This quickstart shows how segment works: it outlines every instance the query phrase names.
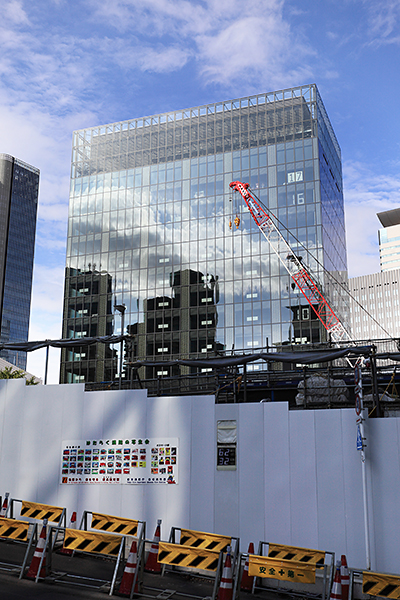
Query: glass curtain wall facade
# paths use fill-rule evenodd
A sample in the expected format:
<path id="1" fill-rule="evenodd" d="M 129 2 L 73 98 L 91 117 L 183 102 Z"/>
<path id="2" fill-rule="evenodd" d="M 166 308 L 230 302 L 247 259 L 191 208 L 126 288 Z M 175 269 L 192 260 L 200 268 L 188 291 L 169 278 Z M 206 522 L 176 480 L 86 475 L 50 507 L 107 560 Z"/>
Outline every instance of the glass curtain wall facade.
<path id="1" fill-rule="evenodd" d="M 37 214 L 39 179 L 39 170 L 7 154 L 0 154 L 0 325 L 0 343 L 23 341 L 28 341 L 34 253 Z M 0 357 L 22 369 L 26 370 L 26 353 L 7 350 L 0 350 Z"/>
<path id="2" fill-rule="evenodd" d="M 296 290 L 239 198 L 231 198 L 229 183 L 234 180 L 249 182 L 253 191 L 279 220 L 281 231 L 334 298 L 336 312 L 346 321 L 346 316 L 338 285 L 323 272 L 322 265 L 337 279 L 347 280 L 347 272 L 340 149 L 315 84 L 296 88 L 117 123 L 75 132 L 73 146 L 63 328 L 63 338 L 120 332 L 120 316 L 113 316 L 113 304 L 126 304 L 125 331 L 133 335 L 127 348 L 132 358 L 162 361 L 177 358 L 214 356 L 225 350 L 246 350 L 292 343 L 310 343 L 326 340 L 325 330 Z M 62 353 L 61 382 L 113 380 L 118 365 L 117 348 L 107 355 L 98 348 L 89 356 L 78 347 Z M 187 367 L 148 367 L 143 376 L 154 377 L 189 372 Z M 102 277 L 107 279 L 108 286 L 92 287 Z M 228 225 L 237 216 L 241 220 L 238 228 Z"/>

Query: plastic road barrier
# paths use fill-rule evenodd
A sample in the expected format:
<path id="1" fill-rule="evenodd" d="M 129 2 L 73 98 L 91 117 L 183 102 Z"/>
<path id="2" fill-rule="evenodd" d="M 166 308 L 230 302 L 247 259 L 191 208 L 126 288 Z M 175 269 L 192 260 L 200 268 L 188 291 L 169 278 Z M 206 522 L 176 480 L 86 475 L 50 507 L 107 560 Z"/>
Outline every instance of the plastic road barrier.
<path id="1" fill-rule="evenodd" d="M 178 527 L 172 527 L 168 542 L 176 544 L 177 542 L 177 532 L 180 532 L 180 538 L 179 545 L 225 552 L 229 545 L 231 548 L 232 567 L 234 571 L 239 555 L 239 538 L 230 536 L 209 533 L 186 529 L 182 529 Z"/>
<path id="2" fill-rule="evenodd" d="M 15 503 L 21 503 L 20 517 L 42 521 L 46 519 L 50 523 L 58 523 L 58 530 L 66 526 L 66 508 L 59 507 L 36 502 L 33 502 L 11 498 L 9 505 L 9 516 L 13 519 L 15 510 Z M 57 540 L 57 536 L 54 534 L 53 541 L 53 548 Z"/>
<path id="3" fill-rule="evenodd" d="M 117 556 L 123 539 L 123 536 L 99 533 L 66 528 L 63 547 L 75 551 Z"/>
<path id="4" fill-rule="evenodd" d="M 217 570 L 220 552 L 218 551 L 208 550 L 200 548 L 195 548 L 188 546 L 183 546 L 164 542 L 160 542 L 159 547 L 158 562 L 174 566 L 180 566 L 215 571 Z"/>
<path id="5" fill-rule="evenodd" d="M 91 528 L 103 531 L 112 532 L 124 535 L 128 535 L 136 537 L 137 535 L 139 521 L 131 519 L 129 519 L 97 513 L 92 513 L 92 517 Z"/>
<path id="6" fill-rule="evenodd" d="M 12 539 L 22 541 L 27 541 L 28 537 L 29 522 L 23 521 L 7 518 L 2 518 L 0 521 L 0 537 Z"/>
<path id="7" fill-rule="evenodd" d="M 298 580 L 292 577 L 292 568 L 289 577 L 279 576 L 275 579 L 294 582 L 296 590 L 299 588 L 299 583 L 303 582 L 305 586 L 302 590 L 305 596 L 310 595 L 320 595 L 323 600 L 327 597 L 332 586 L 335 568 L 335 556 L 333 552 L 265 542 L 259 542 L 258 555 L 270 559 L 286 561 L 294 566 L 301 565 L 309 565 L 313 567 L 314 573 L 314 582 L 307 581 L 306 570 Z M 323 571 L 322 591 L 317 593 L 315 588 L 312 592 L 307 590 L 307 584 L 318 585 L 322 577 L 318 577 L 318 583 L 315 575 L 321 570 Z M 253 594 L 257 585 L 257 581 L 255 578 L 253 588 Z M 262 577 L 258 572 L 257 577 Z M 285 589 L 289 589 L 285 583 Z M 263 550 L 267 548 L 266 552 Z"/>
<path id="8" fill-rule="evenodd" d="M 379 596 L 387 598 L 391 598 L 396 600 L 400 598 L 400 575 L 393 574 L 379 573 L 354 569 L 350 569 L 350 579 L 349 600 L 353 599 L 353 592 L 355 573 L 362 577 L 362 593 L 373 596 Z"/>
<path id="9" fill-rule="evenodd" d="M 286 560 L 291 560 L 305 562 L 307 563 L 324 564 L 325 556 L 325 551 L 316 550 L 297 547 L 277 544 L 268 544 L 268 556 L 272 558 L 280 558 Z"/>
<path id="10" fill-rule="evenodd" d="M 230 536 L 226 536 L 210 533 L 196 531 L 185 529 L 180 529 L 181 533 L 180 541 L 180 545 L 188 546 L 197 548 L 201 548 L 209 550 L 213 550 L 219 552 L 221 551 L 226 552 L 227 547 L 231 545 L 232 538 Z"/>
<path id="11" fill-rule="evenodd" d="M 52 535 L 57 535 L 60 527 L 49 527 L 48 543 L 47 543 L 49 563 L 48 568 L 48 572 L 53 582 L 69 583 L 99 589 L 99 586 L 110 585 L 110 596 L 113 593 L 116 582 L 119 567 L 123 560 L 126 541 L 125 536 L 113 534 L 108 534 L 92 531 L 78 530 L 74 528 L 63 528 L 64 540 L 63 548 L 74 551 L 72 553 L 81 552 L 87 554 L 98 555 L 102 557 L 106 556 L 116 559 L 111 580 L 101 580 L 89 576 L 79 575 L 72 572 L 65 572 L 59 573 L 52 570 L 52 550 L 54 545 L 51 541 Z M 72 569 L 75 561 L 70 561 Z"/>

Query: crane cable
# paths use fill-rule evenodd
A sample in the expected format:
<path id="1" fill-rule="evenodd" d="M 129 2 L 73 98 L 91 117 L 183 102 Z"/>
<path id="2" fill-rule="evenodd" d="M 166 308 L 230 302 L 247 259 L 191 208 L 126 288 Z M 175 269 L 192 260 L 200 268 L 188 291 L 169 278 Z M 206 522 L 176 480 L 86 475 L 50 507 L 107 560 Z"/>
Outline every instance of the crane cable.
<path id="1" fill-rule="evenodd" d="M 230 217 L 229 224 L 229 229 L 233 230 L 232 229 L 233 224 L 237 227 L 235 228 L 238 229 L 240 224 L 240 215 L 239 217 L 240 209 L 241 204 L 237 201 L 235 205 L 236 194 L 235 196 L 232 191 L 229 199 L 232 203 L 232 217 Z M 233 214 L 235 214 L 235 217 L 233 218 Z M 233 219 L 233 223 L 232 222 Z"/>
<path id="2" fill-rule="evenodd" d="M 249 187 L 248 189 L 251 193 L 261 205 L 270 217 L 273 217 L 282 228 L 286 230 L 288 234 L 292 236 L 295 240 L 317 264 L 321 267 L 323 271 L 357 304 L 387 336 L 389 338 L 397 344 L 396 340 L 368 311 L 351 293 L 345 286 L 344 284 L 337 280 L 335 276 L 327 270 L 315 256 L 311 254 L 311 252 L 275 215 L 270 209 L 265 206 L 265 205 Z M 350 311 L 349 303 L 347 305 Z"/>

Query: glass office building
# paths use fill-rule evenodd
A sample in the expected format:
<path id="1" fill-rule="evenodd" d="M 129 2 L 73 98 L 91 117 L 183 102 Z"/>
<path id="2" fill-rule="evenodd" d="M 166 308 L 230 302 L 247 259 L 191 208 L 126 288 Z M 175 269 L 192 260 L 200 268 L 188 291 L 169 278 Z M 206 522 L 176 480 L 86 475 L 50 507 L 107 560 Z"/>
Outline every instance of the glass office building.
<path id="1" fill-rule="evenodd" d="M 39 179 L 40 170 L 6 154 L 0 154 L 0 325 L 0 343 L 23 341 L 28 340 L 34 253 L 37 214 Z M 26 353 L 7 350 L 0 350 L 0 357 L 22 369 L 26 370 Z"/>
<path id="2" fill-rule="evenodd" d="M 301 255 L 323 286 L 341 320 L 348 321 L 337 280 L 347 281 L 347 267 L 340 149 L 316 85 L 306 86 L 116 123 L 74 132 L 73 146 L 63 327 L 63 337 L 72 338 L 119 333 L 122 319 L 113 311 L 113 304 L 126 304 L 125 331 L 132 335 L 128 350 L 133 358 L 160 362 L 178 358 L 214 356 L 225 351 L 245 351 L 291 343 L 312 343 L 326 340 L 325 330 L 296 289 L 292 289 L 291 280 L 251 218 L 240 196 L 232 199 L 229 183 L 235 180 L 245 181 L 274 216 L 297 255 Z M 61 382 L 113 380 L 118 362 L 117 348 L 105 350 L 99 347 L 62 350 Z M 149 367 L 141 374 L 148 378 L 189 372 L 189 367 Z M 236 229 L 235 217 L 241 222 Z"/>

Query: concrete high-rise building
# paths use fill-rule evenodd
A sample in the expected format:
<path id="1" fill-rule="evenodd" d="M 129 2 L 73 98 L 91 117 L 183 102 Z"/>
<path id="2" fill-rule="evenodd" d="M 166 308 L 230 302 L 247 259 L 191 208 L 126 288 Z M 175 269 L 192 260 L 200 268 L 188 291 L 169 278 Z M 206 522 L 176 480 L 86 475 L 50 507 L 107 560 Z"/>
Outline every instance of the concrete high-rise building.
<path id="1" fill-rule="evenodd" d="M 40 170 L 6 154 L 0 154 L 0 343 L 28 340 L 34 251 L 37 214 L 39 179 Z M 0 357 L 22 369 L 26 370 L 26 353 L 6 350 L 0 350 Z"/>
<path id="2" fill-rule="evenodd" d="M 345 326 L 348 320 L 337 281 L 347 283 L 347 267 L 340 149 L 316 85 L 306 86 L 145 117 L 74 132 L 73 145 L 63 328 L 63 337 L 76 337 L 90 331 L 92 336 L 100 333 L 100 314 L 81 312 L 82 298 L 73 294 L 78 282 L 97 273 L 111 278 L 112 300 L 105 318 L 117 334 L 121 319 L 113 314 L 112 304 L 126 304 L 125 326 L 133 335 L 132 351 L 135 358 L 161 361 L 176 358 L 213 356 L 222 349 L 249 350 L 267 346 L 325 341 L 327 333 L 296 289 L 292 289 L 291 280 L 251 218 L 240 198 L 231 199 L 229 183 L 234 180 L 249 182 L 253 191 L 278 219 L 295 252 L 302 257 L 316 275 Z M 101 381 L 105 373 L 115 375 L 117 357 L 98 353 L 91 363 L 78 347 L 75 352 L 62 352 L 61 382 Z M 240 219 L 239 229 L 228 227 L 237 215 Z M 157 371 L 172 374 L 171 366 Z M 187 373 L 187 367 L 180 367 L 180 373 Z"/>
<path id="3" fill-rule="evenodd" d="M 356 339 L 365 340 L 383 339 L 389 336 L 396 338 L 400 337 L 400 208 L 378 213 L 377 215 L 382 227 L 378 232 L 381 271 L 377 273 L 355 277 L 349 279 L 349 289 L 353 299 L 351 303 L 351 318 L 353 335 Z"/>
<path id="4" fill-rule="evenodd" d="M 360 340 L 370 340 L 383 339 L 389 337 L 400 337 L 400 269 L 394 269 L 383 272 L 349 278 L 349 290 L 353 299 L 351 303 L 351 317 L 353 337 Z"/>
<path id="5" fill-rule="evenodd" d="M 378 217 L 383 227 L 378 230 L 381 272 L 385 272 L 391 270 L 400 268 L 400 208 L 382 212 L 377 214 Z"/>

